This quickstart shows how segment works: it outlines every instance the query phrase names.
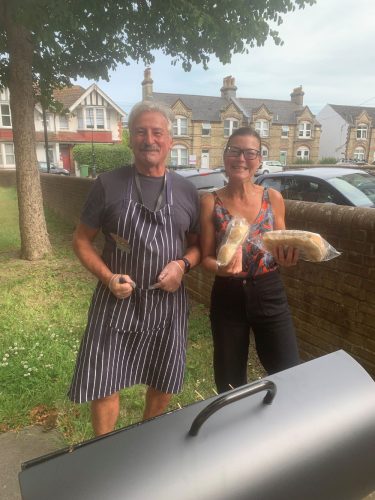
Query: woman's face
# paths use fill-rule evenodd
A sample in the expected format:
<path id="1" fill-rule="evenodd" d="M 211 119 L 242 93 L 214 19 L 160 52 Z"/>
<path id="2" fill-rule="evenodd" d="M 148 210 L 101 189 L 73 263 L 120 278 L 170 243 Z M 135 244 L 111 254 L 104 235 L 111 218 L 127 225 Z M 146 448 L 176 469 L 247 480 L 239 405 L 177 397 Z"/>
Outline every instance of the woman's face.
<path id="1" fill-rule="evenodd" d="M 224 163 L 226 174 L 230 180 L 247 180 L 253 178 L 253 177 L 261 162 L 260 147 L 259 140 L 253 136 L 245 135 L 247 136 L 235 136 L 231 138 L 224 153 Z"/>

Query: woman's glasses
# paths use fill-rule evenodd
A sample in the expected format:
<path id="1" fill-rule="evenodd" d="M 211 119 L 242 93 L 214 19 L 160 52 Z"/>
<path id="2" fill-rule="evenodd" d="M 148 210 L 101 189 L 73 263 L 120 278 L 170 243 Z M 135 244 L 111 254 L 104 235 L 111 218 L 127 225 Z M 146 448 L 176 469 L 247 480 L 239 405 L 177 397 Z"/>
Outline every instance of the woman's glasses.
<path id="1" fill-rule="evenodd" d="M 224 156 L 229 157 L 240 157 L 242 153 L 246 159 L 251 160 L 256 158 L 260 155 L 260 151 L 259 150 L 251 149 L 242 149 L 237 147 L 231 146 L 227 146 L 224 151 Z"/>

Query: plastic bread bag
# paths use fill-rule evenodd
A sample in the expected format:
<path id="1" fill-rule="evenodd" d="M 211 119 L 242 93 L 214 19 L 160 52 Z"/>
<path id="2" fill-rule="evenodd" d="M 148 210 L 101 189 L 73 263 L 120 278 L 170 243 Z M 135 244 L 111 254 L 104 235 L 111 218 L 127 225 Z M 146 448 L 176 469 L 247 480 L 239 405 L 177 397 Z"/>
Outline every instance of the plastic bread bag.
<path id="1" fill-rule="evenodd" d="M 228 224 L 227 228 L 222 241 L 219 247 L 217 255 L 217 262 L 219 266 L 225 266 L 229 264 L 233 258 L 237 250 L 244 242 L 248 234 L 249 230 L 249 224 L 245 218 L 239 217 L 233 217 Z"/>
<path id="2" fill-rule="evenodd" d="M 317 262 L 328 261 L 342 254 L 317 233 L 300 230 L 275 230 L 264 233 L 262 237 L 257 238 L 257 242 L 252 242 L 265 251 L 274 254 L 276 247 L 280 246 L 297 248 L 299 251 L 299 258 L 306 261 Z"/>

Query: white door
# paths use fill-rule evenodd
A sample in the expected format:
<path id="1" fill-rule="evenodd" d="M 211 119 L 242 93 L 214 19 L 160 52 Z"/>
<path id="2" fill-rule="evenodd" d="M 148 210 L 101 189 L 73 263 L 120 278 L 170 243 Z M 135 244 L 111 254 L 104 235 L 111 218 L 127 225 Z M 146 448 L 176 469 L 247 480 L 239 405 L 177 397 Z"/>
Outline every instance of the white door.
<path id="1" fill-rule="evenodd" d="M 201 168 L 209 168 L 209 151 L 207 150 L 202 150 L 201 159 Z"/>

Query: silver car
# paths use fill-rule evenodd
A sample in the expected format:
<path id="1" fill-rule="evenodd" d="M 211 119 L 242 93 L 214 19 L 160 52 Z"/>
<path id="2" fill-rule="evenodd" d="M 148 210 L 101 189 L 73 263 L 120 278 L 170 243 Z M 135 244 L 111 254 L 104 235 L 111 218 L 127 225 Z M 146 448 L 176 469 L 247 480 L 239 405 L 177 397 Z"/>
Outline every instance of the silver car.
<path id="1" fill-rule="evenodd" d="M 279 173 L 263 175 L 256 179 L 255 183 L 266 187 L 270 187 L 275 189 L 282 193 L 284 199 L 316 202 L 361 207 L 369 207 L 373 208 L 375 205 L 375 175 L 364 170 L 345 168 L 329 167 L 323 168 L 307 168 L 296 170 L 290 170 Z"/>

